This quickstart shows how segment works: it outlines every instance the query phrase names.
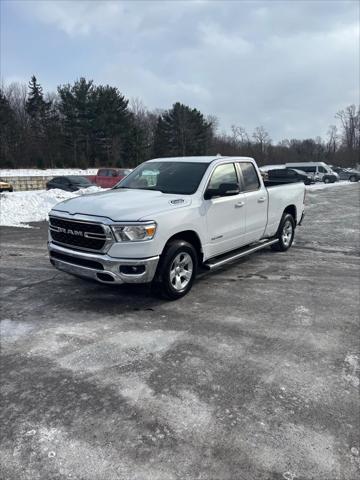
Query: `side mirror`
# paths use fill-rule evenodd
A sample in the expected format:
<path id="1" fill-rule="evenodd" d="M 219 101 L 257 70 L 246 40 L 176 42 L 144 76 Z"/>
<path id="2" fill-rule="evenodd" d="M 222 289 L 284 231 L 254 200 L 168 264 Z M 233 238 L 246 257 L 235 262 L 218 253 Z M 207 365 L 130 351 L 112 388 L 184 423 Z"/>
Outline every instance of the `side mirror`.
<path id="1" fill-rule="evenodd" d="M 239 187 L 237 183 L 223 183 L 219 185 L 219 191 L 221 196 L 229 196 L 236 195 L 240 193 Z"/>
<path id="2" fill-rule="evenodd" d="M 221 183 L 217 189 L 207 189 L 204 196 L 205 199 L 210 199 L 214 197 L 232 196 L 235 195 L 239 194 L 240 192 L 238 184 L 234 183 Z"/>

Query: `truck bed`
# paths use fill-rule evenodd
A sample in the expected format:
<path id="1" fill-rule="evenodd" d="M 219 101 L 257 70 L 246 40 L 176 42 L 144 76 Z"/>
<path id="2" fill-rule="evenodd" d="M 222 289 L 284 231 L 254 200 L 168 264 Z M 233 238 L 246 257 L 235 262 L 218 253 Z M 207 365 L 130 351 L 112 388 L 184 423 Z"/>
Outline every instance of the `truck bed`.
<path id="1" fill-rule="evenodd" d="M 301 180 L 264 180 L 264 184 L 266 188 L 270 188 L 276 186 L 288 184 L 297 183 L 303 183 L 303 181 Z"/>

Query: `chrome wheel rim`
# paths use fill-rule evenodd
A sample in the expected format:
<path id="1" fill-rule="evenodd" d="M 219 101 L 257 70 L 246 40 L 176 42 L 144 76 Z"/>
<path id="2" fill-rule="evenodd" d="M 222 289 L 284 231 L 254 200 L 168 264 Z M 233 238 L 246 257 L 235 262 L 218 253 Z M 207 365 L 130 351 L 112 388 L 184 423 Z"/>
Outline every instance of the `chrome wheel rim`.
<path id="1" fill-rule="evenodd" d="M 288 247 L 290 244 L 292 237 L 293 232 L 293 228 L 292 224 L 288 219 L 284 224 L 282 234 L 282 241 L 284 245 L 284 246 Z"/>
<path id="2" fill-rule="evenodd" d="M 173 288 L 178 291 L 183 290 L 188 285 L 191 280 L 193 273 L 193 261 L 191 257 L 188 253 L 184 252 L 180 252 L 174 259 L 171 265 L 170 270 L 170 282 Z"/>

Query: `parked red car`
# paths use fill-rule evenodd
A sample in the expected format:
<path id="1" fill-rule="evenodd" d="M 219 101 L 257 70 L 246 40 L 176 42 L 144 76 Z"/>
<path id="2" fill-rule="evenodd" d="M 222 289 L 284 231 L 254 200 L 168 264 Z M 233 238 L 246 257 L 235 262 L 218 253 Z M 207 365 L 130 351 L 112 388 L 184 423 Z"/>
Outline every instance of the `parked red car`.
<path id="1" fill-rule="evenodd" d="M 102 168 L 98 170 L 98 171 L 96 176 L 92 178 L 93 183 L 103 188 L 110 188 L 117 184 L 118 182 L 126 176 L 132 171 L 131 169 L 111 168 Z"/>

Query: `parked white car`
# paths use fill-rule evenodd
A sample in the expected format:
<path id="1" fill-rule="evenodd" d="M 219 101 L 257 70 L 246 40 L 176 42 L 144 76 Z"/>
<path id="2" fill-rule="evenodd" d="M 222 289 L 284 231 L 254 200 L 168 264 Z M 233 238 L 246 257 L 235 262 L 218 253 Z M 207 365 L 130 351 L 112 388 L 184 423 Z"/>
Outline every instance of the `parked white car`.
<path id="1" fill-rule="evenodd" d="M 49 214 L 49 241 L 48 245 L 51 262 L 56 268 L 78 276 L 94 279 L 104 283 L 150 283 L 167 298 L 176 299 L 186 294 L 191 288 L 197 272 L 200 268 L 213 269 L 260 249 L 270 246 L 278 251 L 286 251 L 292 244 L 296 226 L 301 223 L 304 212 L 305 187 L 303 183 L 294 183 L 266 188 L 254 159 L 246 157 L 227 157 L 211 156 L 156 159 L 144 163 L 138 167 L 111 190 L 70 199 L 56 205 Z"/>

